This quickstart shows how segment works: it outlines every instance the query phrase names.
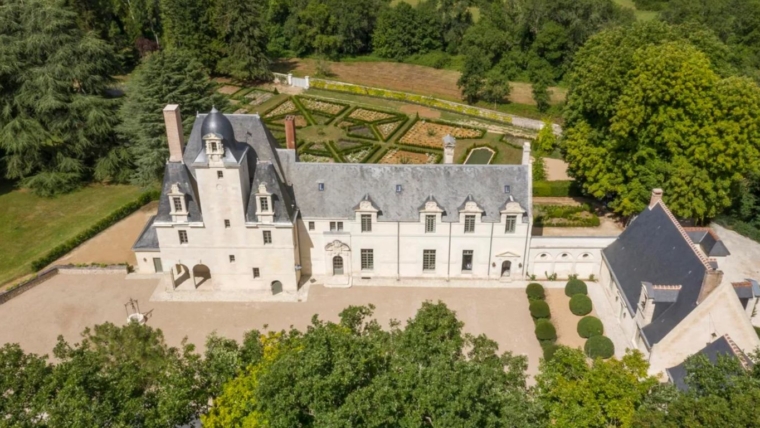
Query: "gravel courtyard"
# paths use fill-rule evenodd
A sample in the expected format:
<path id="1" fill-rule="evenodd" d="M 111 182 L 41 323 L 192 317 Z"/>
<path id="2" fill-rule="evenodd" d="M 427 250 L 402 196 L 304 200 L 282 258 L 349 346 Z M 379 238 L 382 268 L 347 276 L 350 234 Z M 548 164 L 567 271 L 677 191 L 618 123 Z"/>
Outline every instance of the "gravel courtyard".
<path id="1" fill-rule="evenodd" d="M 385 327 L 392 318 L 404 321 L 413 315 L 425 300 L 445 302 L 465 324 L 465 332 L 486 335 L 499 343 L 500 350 L 529 356 L 529 374 L 536 374 L 541 350 L 533 332 L 533 325 L 523 289 L 457 289 L 386 287 L 355 287 L 348 289 L 328 289 L 316 284 L 311 287 L 307 303 L 229 303 L 149 302 L 150 297 L 158 283 L 157 279 L 129 279 L 113 274 L 60 274 L 0 306 L 0 343 L 18 342 L 27 352 L 50 354 L 59 333 L 71 342 L 76 342 L 85 327 L 108 321 L 121 325 L 126 321 L 125 303 L 131 298 L 138 300 L 142 312 L 153 311 L 147 324 L 162 329 L 169 345 L 178 345 L 185 336 L 190 342 L 202 347 L 207 335 L 214 331 L 221 335 L 240 340 L 245 332 L 252 329 L 285 330 L 291 326 L 302 329 L 309 324 L 313 315 L 318 314 L 322 320 L 337 320 L 339 312 L 347 306 L 373 303 L 376 307 L 375 317 Z"/>

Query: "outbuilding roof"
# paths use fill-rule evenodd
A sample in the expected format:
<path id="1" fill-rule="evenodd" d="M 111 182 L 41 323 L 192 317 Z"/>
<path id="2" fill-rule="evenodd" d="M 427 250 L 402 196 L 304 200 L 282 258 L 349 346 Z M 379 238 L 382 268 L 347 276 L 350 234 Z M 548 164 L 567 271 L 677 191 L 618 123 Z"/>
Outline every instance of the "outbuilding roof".
<path id="1" fill-rule="evenodd" d="M 711 363 L 715 364 L 720 356 L 727 357 L 737 357 L 745 368 L 751 367 L 751 362 L 736 346 L 728 335 L 724 335 L 714 341 L 706 346 L 697 353 L 706 356 Z M 685 361 L 678 365 L 667 369 L 666 372 L 675 386 L 682 391 L 688 390 L 688 386 L 686 379 L 688 374 L 685 365 Z"/>

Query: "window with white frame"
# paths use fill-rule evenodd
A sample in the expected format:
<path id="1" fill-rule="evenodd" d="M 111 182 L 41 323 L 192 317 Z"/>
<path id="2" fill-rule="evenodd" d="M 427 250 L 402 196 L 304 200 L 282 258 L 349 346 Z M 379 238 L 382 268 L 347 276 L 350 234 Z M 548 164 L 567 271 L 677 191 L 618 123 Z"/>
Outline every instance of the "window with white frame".
<path id="1" fill-rule="evenodd" d="M 517 216 L 513 215 L 507 215 L 506 218 L 505 233 L 515 233 L 516 229 Z"/>
<path id="2" fill-rule="evenodd" d="M 373 249 L 361 249 L 361 270 L 373 270 L 374 264 Z"/>
<path id="3" fill-rule="evenodd" d="M 361 231 L 364 232 L 371 232 L 372 230 L 372 218 L 371 214 L 362 214 L 361 217 Z"/>
<path id="4" fill-rule="evenodd" d="M 260 276 L 260 272 L 259 268 L 253 268 L 253 278 L 259 278 Z"/>
<path id="5" fill-rule="evenodd" d="M 428 233 L 434 233 L 436 229 L 436 216 L 434 215 L 426 215 L 425 218 L 425 232 Z"/>
<path id="6" fill-rule="evenodd" d="M 264 244 L 271 244 L 272 242 L 272 238 L 271 231 L 263 231 L 263 238 Z"/>
<path id="7" fill-rule="evenodd" d="M 260 197 L 260 204 L 262 212 L 269 211 L 268 197 Z"/>
<path id="8" fill-rule="evenodd" d="M 181 198 L 179 197 L 174 197 L 172 198 L 173 200 L 174 210 L 177 212 L 181 212 L 182 210 L 182 205 Z"/>
<path id="9" fill-rule="evenodd" d="M 423 271 L 435 271 L 436 250 L 423 250 Z"/>
<path id="10" fill-rule="evenodd" d="M 338 231 L 343 231 L 343 222 L 341 221 L 334 222 L 336 221 L 332 222 L 330 222 L 330 231 L 334 232 Z"/>
<path id="11" fill-rule="evenodd" d="M 316 222 L 310 221 L 308 223 L 308 229 L 311 231 L 315 230 L 315 223 Z"/>
<path id="12" fill-rule="evenodd" d="M 465 215 L 465 219 L 464 230 L 465 233 L 474 233 L 475 227 L 475 215 Z"/>
<path id="13" fill-rule="evenodd" d="M 179 230 L 181 231 L 178 231 L 179 240 L 180 244 L 187 244 L 188 242 L 188 238 L 187 231 L 183 230 Z"/>

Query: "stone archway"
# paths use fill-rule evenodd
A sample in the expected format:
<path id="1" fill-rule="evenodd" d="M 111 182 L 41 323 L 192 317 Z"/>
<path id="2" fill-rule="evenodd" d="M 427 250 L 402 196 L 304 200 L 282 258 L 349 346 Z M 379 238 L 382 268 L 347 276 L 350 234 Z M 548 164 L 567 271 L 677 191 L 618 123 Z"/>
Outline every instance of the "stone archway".
<path id="1" fill-rule="evenodd" d="M 210 268 L 203 264 L 198 264 L 193 267 L 193 271 L 192 271 L 194 282 L 195 288 L 198 288 L 205 283 L 210 282 L 211 278 Z"/>
<path id="2" fill-rule="evenodd" d="M 283 284 L 279 281 L 273 281 L 271 284 L 271 290 L 273 295 L 276 295 L 282 293 L 283 289 Z"/>

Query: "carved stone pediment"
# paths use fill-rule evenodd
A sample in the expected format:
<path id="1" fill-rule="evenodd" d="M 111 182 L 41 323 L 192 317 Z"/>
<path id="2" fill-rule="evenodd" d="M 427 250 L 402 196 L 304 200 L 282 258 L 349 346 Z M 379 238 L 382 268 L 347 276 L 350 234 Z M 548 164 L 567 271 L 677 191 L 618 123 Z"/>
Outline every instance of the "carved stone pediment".
<path id="1" fill-rule="evenodd" d="M 350 252 L 350 247 L 346 244 L 339 240 L 334 240 L 326 245 L 325 249 L 327 253 L 333 256 L 342 254 Z"/>
<path id="2" fill-rule="evenodd" d="M 526 210 L 522 208 L 522 207 L 519 202 L 515 201 L 511 201 L 507 202 L 504 208 L 501 212 L 503 214 L 522 214 L 526 212 Z"/>
<path id="3" fill-rule="evenodd" d="M 260 183 L 258 187 L 258 194 L 264 195 L 268 195 L 269 194 L 267 190 L 266 183 Z"/>

